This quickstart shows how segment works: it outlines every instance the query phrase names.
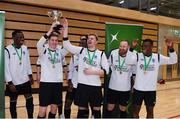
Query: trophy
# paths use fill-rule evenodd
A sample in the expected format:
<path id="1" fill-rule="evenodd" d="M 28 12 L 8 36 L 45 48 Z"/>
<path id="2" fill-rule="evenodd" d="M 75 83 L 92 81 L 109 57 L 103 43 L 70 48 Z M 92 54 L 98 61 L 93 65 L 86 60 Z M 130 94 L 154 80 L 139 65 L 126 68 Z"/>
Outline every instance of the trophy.
<path id="1" fill-rule="evenodd" d="M 53 11 L 48 12 L 48 16 L 55 21 L 56 26 L 53 28 L 54 31 L 60 34 L 59 30 L 63 27 L 60 23 L 61 22 L 59 22 L 62 15 L 62 12 L 57 10 L 53 10 Z"/>

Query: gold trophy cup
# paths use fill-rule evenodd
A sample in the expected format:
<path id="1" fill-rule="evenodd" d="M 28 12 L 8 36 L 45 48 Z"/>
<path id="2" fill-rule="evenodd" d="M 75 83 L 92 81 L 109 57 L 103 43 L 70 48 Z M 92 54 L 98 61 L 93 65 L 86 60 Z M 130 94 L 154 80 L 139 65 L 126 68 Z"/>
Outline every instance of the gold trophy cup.
<path id="1" fill-rule="evenodd" d="M 54 21 L 56 25 L 53 29 L 53 30 L 59 34 L 60 34 L 59 30 L 63 27 L 60 23 L 60 20 L 62 16 L 62 12 L 57 10 L 53 10 L 48 12 L 48 16 L 52 19 L 54 20 L 52 21 Z"/>

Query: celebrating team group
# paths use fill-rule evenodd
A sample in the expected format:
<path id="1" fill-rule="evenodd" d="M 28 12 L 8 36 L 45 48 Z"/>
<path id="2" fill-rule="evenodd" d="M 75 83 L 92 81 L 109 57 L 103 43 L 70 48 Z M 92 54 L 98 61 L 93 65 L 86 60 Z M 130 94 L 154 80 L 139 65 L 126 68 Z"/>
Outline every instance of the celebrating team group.
<path id="1" fill-rule="evenodd" d="M 105 53 L 97 48 L 98 40 L 98 36 L 95 34 L 90 34 L 80 37 L 79 46 L 72 45 L 70 41 L 71 37 L 68 33 L 68 22 L 66 18 L 62 18 L 60 22 L 62 27 L 58 32 L 53 29 L 57 24 L 54 22 L 47 33 L 43 35 L 37 43 L 38 58 L 37 65 L 38 72 L 36 77 L 39 84 L 39 110 L 37 118 L 55 118 L 57 111 L 60 118 L 71 118 L 71 107 L 72 103 L 78 106 L 77 118 L 88 118 L 91 110 L 91 118 L 102 118 L 102 112 L 101 108 L 104 100 L 108 101 L 105 108 L 103 118 L 114 118 L 113 110 L 114 110 L 117 103 L 120 111 L 120 118 L 127 118 L 127 106 L 131 101 L 132 105 L 132 118 L 138 118 L 142 103 L 144 101 L 146 108 L 147 118 L 154 118 L 154 107 L 156 103 L 156 93 L 159 67 L 160 65 L 173 64 L 177 63 L 177 55 L 173 48 L 173 43 L 171 39 L 166 39 L 166 43 L 169 53 L 169 57 L 156 53 L 152 53 L 153 43 L 152 39 L 144 39 L 141 44 L 138 40 L 133 40 L 132 43 L 125 39 L 120 41 L 118 49 L 112 50 L 108 58 Z M 17 111 L 16 107 L 17 103 L 18 95 L 23 94 L 26 100 L 26 107 L 28 118 L 34 118 L 34 106 L 31 85 L 34 83 L 31 66 L 28 48 L 24 44 L 24 37 L 23 32 L 19 30 L 15 30 L 12 34 L 13 43 L 5 47 L 5 79 L 7 84 L 6 89 L 10 99 L 10 113 L 12 118 L 17 118 Z M 64 108 L 63 105 L 62 97 L 63 87 L 63 74 L 67 74 L 66 78 L 68 83 L 68 89 L 66 94 Z M 103 96 L 102 89 L 102 79 L 105 75 L 110 77 L 106 96 Z M 69 52 L 72 53 L 67 73 L 67 66 L 65 57 Z M 61 47 L 58 43 L 60 35 L 63 39 L 63 44 Z M 141 46 L 141 52 L 134 51 L 137 45 Z M 47 107 L 50 106 L 50 110 L 47 114 Z"/>

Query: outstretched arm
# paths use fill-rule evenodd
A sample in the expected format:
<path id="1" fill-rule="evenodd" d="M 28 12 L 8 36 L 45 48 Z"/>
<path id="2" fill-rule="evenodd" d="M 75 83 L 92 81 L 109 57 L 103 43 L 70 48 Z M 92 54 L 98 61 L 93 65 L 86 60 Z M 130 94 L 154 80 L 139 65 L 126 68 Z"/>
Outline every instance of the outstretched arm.
<path id="1" fill-rule="evenodd" d="M 68 22 L 66 18 L 64 18 L 61 20 L 61 24 L 63 25 L 62 33 L 63 37 L 63 47 L 73 54 L 79 54 L 82 49 L 82 47 L 75 46 L 71 44 L 68 38 Z"/>

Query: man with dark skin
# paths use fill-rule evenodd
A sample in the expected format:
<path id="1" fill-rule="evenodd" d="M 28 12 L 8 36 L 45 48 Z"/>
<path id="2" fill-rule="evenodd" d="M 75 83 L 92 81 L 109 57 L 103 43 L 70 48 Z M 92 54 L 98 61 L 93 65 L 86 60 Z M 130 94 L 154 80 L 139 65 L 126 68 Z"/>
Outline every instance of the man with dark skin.
<path id="1" fill-rule="evenodd" d="M 30 61 L 29 56 L 29 52 L 27 48 L 28 47 L 24 45 L 24 36 L 22 32 L 23 31 L 15 30 L 12 34 L 13 44 L 9 45 L 5 48 L 5 78 L 7 83 L 8 83 L 7 87 L 7 91 L 9 95 L 10 99 L 10 109 L 11 117 L 13 118 L 17 118 L 17 113 L 16 109 L 17 99 L 19 94 L 23 94 L 26 99 L 26 107 L 28 115 L 28 118 L 33 118 L 33 109 L 34 111 L 33 99 L 31 90 L 31 84 L 33 84 L 33 79 L 32 74 Z"/>
<path id="2" fill-rule="evenodd" d="M 154 118 L 154 108 L 156 101 L 156 94 L 157 82 L 157 78 L 160 64 L 161 65 L 169 64 L 173 64 L 177 63 L 177 55 L 173 48 L 173 44 L 172 40 L 166 39 L 166 44 L 168 48 L 169 52 L 169 57 L 164 56 L 160 54 L 154 53 L 152 52 L 153 46 L 153 41 L 150 39 L 145 39 L 144 41 L 143 39 L 142 48 L 141 46 L 142 52 L 140 53 L 134 53 L 133 50 L 137 45 L 139 41 L 135 40 L 132 43 L 132 45 L 127 54 L 126 61 L 125 59 L 126 64 L 132 65 L 136 65 L 136 77 L 134 85 L 133 96 L 133 117 L 135 118 L 139 118 L 139 114 L 143 100 L 144 100 L 146 107 L 147 114 L 147 118 Z"/>

